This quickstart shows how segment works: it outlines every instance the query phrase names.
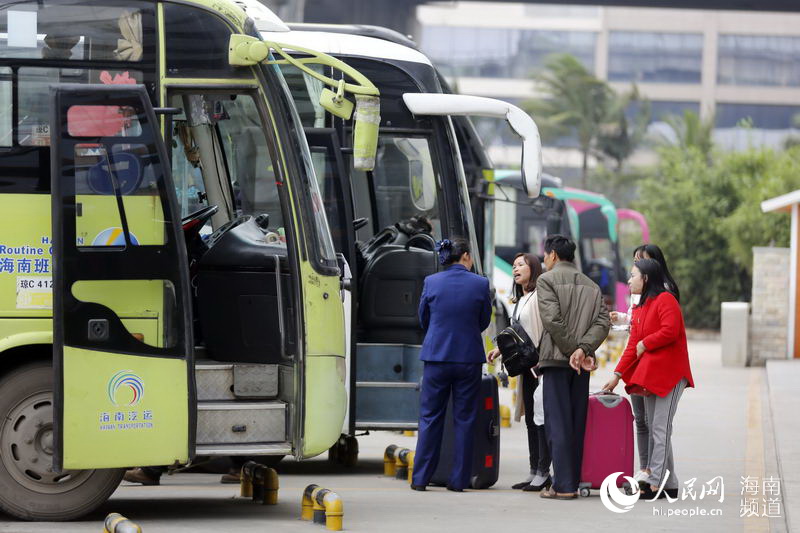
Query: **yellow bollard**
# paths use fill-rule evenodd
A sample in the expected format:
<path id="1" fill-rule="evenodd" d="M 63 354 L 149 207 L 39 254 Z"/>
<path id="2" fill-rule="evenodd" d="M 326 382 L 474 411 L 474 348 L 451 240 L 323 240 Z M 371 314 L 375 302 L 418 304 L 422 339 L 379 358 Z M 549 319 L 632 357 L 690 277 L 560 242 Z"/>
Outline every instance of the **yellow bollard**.
<path id="1" fill-rule="evenodd" d="M 511 412 L 509 407 L 505 405 L 499 405 L 500 417 L 500 426 L 503 428 L 507 428 L 511 427 Z"/>
<path id="2" fill-rule="evenodd" d="M 240 497 L 251 498 L 253 493 L 253 488 L 252 484 L 251 471 L 249 467 L 248 468 L 246 464 L 242 466 L 240 477 Z"/>
<path id="3" fill-rule="evenodd" d="M 303 493 L 301 503 L 301 520 L 309 521 L 313 519 L 313 505 L 312 494 L 314 490 L 318 488 L 317 484 L 312 484 L 307 486 Z"/>
<path id="4" fill-rule="evenodd" d="M 404 448 L 397 452 L 396 455 L 395 468 L 396 472 L 395 477 L 398 479 L 404 479 L 407 475 L 408 467 L 405 461 L 405 457 L 404 453 L 408 450 Z"/>
<path id="5" fill-rule="evenodd" d="M 322 504 L 322 500 L 319 496 L 320 491 L 328 491 L 320 487 L 316 487 L 312 492 L 311 496 L 313 504 L 313 522 L 319 524 L 325 524 L 325 510 Z"/>
<path id="6" fill-rule="evenodd" d="M 142 533 L 141 527 L 118 513 L 111 513 L 106 518 L 104 522 L 104 533 Z"/>
<path id="7" fill-rule="evenodd" d="M 264 498 L 261 504 L 268 505 L 276 505 L 278 502 L 279 476 L 274 468 L 265 467 L 265 481 L 264 488 L 265 486 Z"/>
<path id="8" fill-rule="evenodd" d="M 414 465 L 415 451 L 410 451 L 407 456 L 408 472 L 407 480 L 410 485 L 412 482 Z"/>
<path id="9" fill-rule="evenodd" d="M 325 521 L 326 529 L 334 531 L 341 531 L 343 527 L 343 503 L 338 495 L 333 492 L 329 491 L 322 496 L 323 500 L 323 506 L 325 510 Z"/>
<path id="10" fill-rule="evenodd" d="M 384 475 L 394 477 L 396 474 L 396 470 L 394 454 L 399 447 L 395 445 L 391 445 L 386 448 L 384 455 Z"/>

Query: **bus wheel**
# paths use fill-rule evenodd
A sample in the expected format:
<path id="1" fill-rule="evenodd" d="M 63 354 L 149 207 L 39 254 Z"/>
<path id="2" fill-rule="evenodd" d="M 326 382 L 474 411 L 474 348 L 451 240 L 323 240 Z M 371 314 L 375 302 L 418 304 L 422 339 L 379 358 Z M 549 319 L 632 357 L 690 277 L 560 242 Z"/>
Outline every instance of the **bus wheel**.
<path id="1" fill-rule="evenodd" d="M 124 469 L 84 470 L 66 470 L 57 474 L 52 468 L 53 450 L 53 368 L 45 362 L 17 368 L 0 379 L 0 509 L 15 517 L 27 520 L 65 521 L 78 518 L 93 510 L 105 502 L 118 486 L 124 473 Z"/>

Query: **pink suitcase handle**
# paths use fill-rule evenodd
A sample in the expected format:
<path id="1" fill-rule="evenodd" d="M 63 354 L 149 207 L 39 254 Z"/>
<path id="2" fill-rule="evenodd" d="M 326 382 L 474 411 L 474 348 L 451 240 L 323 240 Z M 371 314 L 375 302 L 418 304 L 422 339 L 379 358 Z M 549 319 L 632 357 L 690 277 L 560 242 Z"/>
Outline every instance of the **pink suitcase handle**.
<path id="1" fill-rule="evenodd" d="M 612 392 L 602 391 L 591 393 L 589 395 L 596 398 L 604 407 L 609 408 L 613 408 L 619 405 L 623 400 L 622 396 Z"/>

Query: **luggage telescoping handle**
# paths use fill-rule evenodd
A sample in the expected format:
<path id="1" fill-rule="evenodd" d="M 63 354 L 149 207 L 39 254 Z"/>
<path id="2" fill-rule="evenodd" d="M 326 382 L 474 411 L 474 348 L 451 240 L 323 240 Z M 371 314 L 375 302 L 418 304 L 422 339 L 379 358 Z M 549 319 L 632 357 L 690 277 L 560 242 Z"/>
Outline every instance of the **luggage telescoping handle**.
<path id="1" fill-rule="evenodd" d="M 604 407 L 613 408 L 617 406 L 622 402 L 623 398 L 621 395 L 612 392 L 604 391 L 597 391 L 599 392 L 590 393 L 590 396 L 593 396 L 598 399 Z"/>

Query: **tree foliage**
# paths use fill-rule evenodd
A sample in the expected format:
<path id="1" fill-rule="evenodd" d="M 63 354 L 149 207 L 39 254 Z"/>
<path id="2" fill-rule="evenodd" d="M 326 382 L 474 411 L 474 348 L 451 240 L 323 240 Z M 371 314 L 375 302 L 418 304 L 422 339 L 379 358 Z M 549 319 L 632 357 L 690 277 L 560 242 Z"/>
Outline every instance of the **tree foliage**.
<path id="1" fill-rule="evenodd" d="M 553 140 L 566 135 L 575 135 L 582 155 L 582 187 L 587 188 L 589 174 L 588 169 L 588 158 L 593 154 L 599 158 L 613 160 L 617 170 L 621 171 L 624 163 L 643 141 L 650 117 L 650 103 L 641 98 L 635 86 L 629 91 L 619 95 L 607 82 L 596 77 L 574 56 L 567 54 L 554 54 L 547 59 L 544 70 L 535 78 L 544 98 L 524 102 L 523 106 L 536 120 L 542 135 L 547 140 Z M 639 104 L 633 117 L 629 117 L 627 111 L 634 102 Z"/>
<path id="2" fill-rule="evenodd" d="M 653 176 L 641 183 L 638 207 L 647 217 L 651 227 L 653 242 L 662 247 L 681 290 L 683 308 L 687 325 L 694 327 L 718 328 L 721 302 L 750 300 L 752 267 L 752 248 L 756 246 L 788 246 L 789 220 L 786 215 L 762 213 L 760 207 L 762 201 L 800 188 L 800 148 L 778 153 L 768 149 L 755 149 L 745 152 L 705 152 L 694 145 L 661 148 L 659 162 Z"/>

